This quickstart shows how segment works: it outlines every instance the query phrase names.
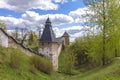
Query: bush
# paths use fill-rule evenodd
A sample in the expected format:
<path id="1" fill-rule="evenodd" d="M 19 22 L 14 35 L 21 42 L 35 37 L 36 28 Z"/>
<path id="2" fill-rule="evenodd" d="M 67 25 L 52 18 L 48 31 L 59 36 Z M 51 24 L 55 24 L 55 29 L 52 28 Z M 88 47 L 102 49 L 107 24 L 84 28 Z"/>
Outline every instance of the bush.
<path id="1" fill-rule="evenodd" d="M 10 55 L 10 59 L 9 63 L 10 67 L 15 68 L 19 68 L 21 65 L 23 60 L 22 59 L 22 55 L 21 57 L 20 53 L 16 53 L 18 52 L 14 53 L 11 53 Z"/>
<path id="2" fill-rule="evenodd" d="M 37 75 L 37 68 L 36 70 L 35 66 L 31 65 L 29 68 L 29 71 L 33 74 Z"/>
<path id="3" fill-rule="evenodd" d="M 29 46 L 29 48 L 37 52 L 38 50 L 38 46 L 31 45 L 33 46 Z"/>
<path id="4" fill-rule="evenodd" d="M 59 68 L 60 71 L 67 74 L 73 75 L 73 73 L 74 75 L 73 70 L 75 70 L 75 64 L 77 63 L 76 60 L 76 54 L 75 54 L 71 51 L 70 50 L 69 46 L 65 46 L 67 47 L 63 49 L 65 50 L 61 53 L 62 57 L 61 63 L 62 61 L 62 63 L 60 67 Z"/>
<path id="5" fill-rule="evenodd" d="M 33 65 L 39 70 L 48 74 L 50 74 L 51 73 L 53 68 L 52 69 L 52 64 L 46 59 L 40 56 L 35 55 L 31 57 L 31 61 L 32 65 Z"/>

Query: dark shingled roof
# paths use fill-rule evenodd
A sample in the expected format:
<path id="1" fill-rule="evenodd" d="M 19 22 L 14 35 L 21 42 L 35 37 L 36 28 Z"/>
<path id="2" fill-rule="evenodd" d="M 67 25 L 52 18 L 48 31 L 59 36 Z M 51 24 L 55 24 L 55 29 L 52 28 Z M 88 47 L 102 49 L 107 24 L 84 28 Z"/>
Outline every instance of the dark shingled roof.
<path id="1" fill-rule="evenodd" d="M 65 31 L 62 37 L 69 37 L 69 34 Z"/>
<path id="2" fill-rule="evenodd" d="M 55 35 L 52 29 L 51 23 L 49 17 L 46 21 L 45 28 L 43 31 L 40 41 L 41 42 L 56 42 Z"/>
<path id="3" fill-rule="evenodd" d="M 46 23 L 51 23 L 51 22 L 49 18 L 49 16 L 46 21 Z"/>

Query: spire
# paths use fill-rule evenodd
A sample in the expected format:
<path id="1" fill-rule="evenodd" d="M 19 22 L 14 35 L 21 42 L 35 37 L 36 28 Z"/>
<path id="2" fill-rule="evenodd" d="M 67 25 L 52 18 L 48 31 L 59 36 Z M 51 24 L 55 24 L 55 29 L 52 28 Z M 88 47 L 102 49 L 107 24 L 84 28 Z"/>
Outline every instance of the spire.
<path id="1" fill-rule="evenodd" d="M 65 31 L 62 37 L 69 37 L 69 34 Z"/>
<path id="2" fill-rule="evenodd" d="M 49 16 L 46 21 L 45 26 L 45 27 L 49 26 L 47 27 L 51 27 L 51 22 L 49 18 Z"/>
<path id="3" fill-rule="evenodd" d="M 49 16 L 46 21 L 46 23 L 51 23 L 51 22 L 49 18 Z"/>
<path id="4" fill-rule="evenodd" d="M 49 18 L 47 18 L 45 25 L 45 27 L 42 34 L 40 41 L 41 42 L 55 42 L 55 35 L 52 29 L 51 22 Z"/>

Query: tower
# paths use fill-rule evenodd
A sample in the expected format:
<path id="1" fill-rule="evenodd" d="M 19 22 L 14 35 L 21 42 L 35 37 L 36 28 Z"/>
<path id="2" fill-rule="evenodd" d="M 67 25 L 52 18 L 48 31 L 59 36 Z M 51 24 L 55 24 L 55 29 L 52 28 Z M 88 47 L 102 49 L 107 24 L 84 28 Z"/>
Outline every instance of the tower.
<path id="1" fill-rule="evenodd" d="M 63 39 L 63 46 L 68 45 L 69 45 L 69 34 L 65 31 L 62 37 Z"/>
<path id="2" fill-rule="evenodd" d="M 60 52 L 59 51 L 59 45 L 56 40 L 54 32 L 53 33 L 51 22 L 49 18 L 47 18 L 45 25 L 45 27 L 42 34 L 40 39 L 38 40 L 40 41 L 39 46 L 40 44 L 39 50 L 39 54 L 41 54 L 52 63 L 54 71 L 56 71 L 58 67 L 58 57 Z"/>

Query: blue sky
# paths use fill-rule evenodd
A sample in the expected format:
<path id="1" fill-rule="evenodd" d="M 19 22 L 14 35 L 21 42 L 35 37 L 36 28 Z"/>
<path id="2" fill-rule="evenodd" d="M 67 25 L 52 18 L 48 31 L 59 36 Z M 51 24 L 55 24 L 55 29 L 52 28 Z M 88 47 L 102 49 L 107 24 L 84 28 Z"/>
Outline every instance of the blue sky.
<path id="1" fill-rule="evenodd" d="M 72 41 L 77 37 L 79 37 L 82 33 L 80 32 L 82 29 L 83 28 L 81 24 L 82 22 L 82 17 L 80 20 L 80 16 L 84 14 L 85 13 L 84 10 L 86 7 L 83 3 L 83 0 L 0 0 L 0 21 L 6 24 L 6 25 L 8 29 L 12 29 L 16 27 L 25 27 L 29 29 L 35 29 L 37 25 L 38 26 L 44 27 L 45 20 L 46 20 L 48 16 L 50 17 L 53 27 L 53 28 L 55 32 L 57 37 L 61 36 L 64 32 L 65 31 L 66 31 L 70 34 L 71 38 L 71 42 Z"/>

